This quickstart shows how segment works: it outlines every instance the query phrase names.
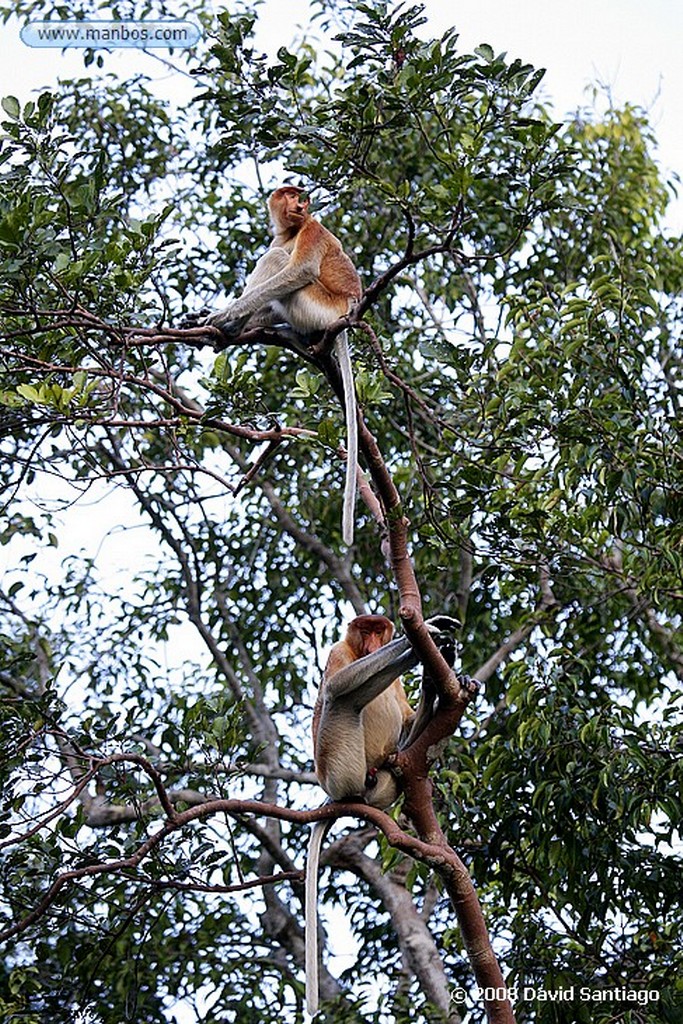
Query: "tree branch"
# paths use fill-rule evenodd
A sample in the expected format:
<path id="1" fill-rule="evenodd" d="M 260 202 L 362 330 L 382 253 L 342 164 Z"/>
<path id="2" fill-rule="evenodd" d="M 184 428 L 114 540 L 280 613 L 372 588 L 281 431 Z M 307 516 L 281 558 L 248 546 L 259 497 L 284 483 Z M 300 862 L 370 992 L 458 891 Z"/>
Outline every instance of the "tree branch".
<path id="1" fill-rule="evenodd" d="M 397 934 L 407 974 L 417 977 L 421 989 L 427 998 L 444 1016 L 452 1024 L 459 1024 L 461 1017 L 452 1007 L 447 978 L 437 946 L 431 933 L 403 882 L 395 877 L 395 873 L 385 873 L 376 859 L 367 856 L 364 852 L 365 843 L 357 832 L 343 837 L 329 848 L 323 862 L 344 870 L 352 870 L 374 889 L 391 917 L 393 926 Z"/>

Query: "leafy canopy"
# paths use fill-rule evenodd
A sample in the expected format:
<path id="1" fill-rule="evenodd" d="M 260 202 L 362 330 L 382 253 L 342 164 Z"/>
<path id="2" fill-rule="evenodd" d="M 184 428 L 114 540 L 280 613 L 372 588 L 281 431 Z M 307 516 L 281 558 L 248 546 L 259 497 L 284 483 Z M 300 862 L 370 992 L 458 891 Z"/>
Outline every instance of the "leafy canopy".
<path id="1" fill-rule="evenodd" d="M 6 944 L 0 980 L 0 1006 L 9 1018 L 115 1024 L 179 1019 L 179 1005 L 210 1021 L 294 1021 L 301 998 L 301 893 L 295 878 L 230 892 L 301 864 L 305 830 L 272 820 L 202 819 L 137 863 L 128 862 L 162 819 L 152 778 L 135 763 L 105 760 L 123 752 L 149 758 L 179 808 L 194 806 L 207 794 L 256 796 L 266 803 L 312 808 L 321 798 L 311 784 L 308 730 L 316 659 L 353 608 L 398 612 L 372 515 L 359 506 L 361 529 L 350 559 L 339 547 L 342 414 L 324 379 L 290 350 L 257 346 L 219 354 L 157 331 L 239 287 L 269 236 L 262 196 L 283 178 L 306 184 L 322 217 L 353 256 L 366 286 L 385 275 L 353 344 L 360 401 L 404 502 L 425 610 L 461 613 L 462 669 L 484 680 L 484 693 L 434 771 L 439 816 L 471 872 L 509 982 L 550 991 L 573 986 L 658 993 L 658 1001 L 620 1006 L 621 1021 L 678 1021 L 682 982 L 680 859 L 681 781 L 681 406 L 678 337 L 683 270 L 682 243 L 662 226 L 671 187 L 661 178 L 647 113 L 630 105 L 591 109 L 558 126 L 533 96 L 543 72 L 484 46 L 461 53 L 456 29 L 432 40 L 419 6 L 318 2 L 310 32 L 266 59 L 254 46 L 259 7 L 238 3 L 215 18 L 199 4 L 193 12 L 210 31 L 204 49 L 187 55 L 186 103 L 163 102 L 145 76 L 123 83 L 110 74 L 61 84 L 26 104 L 5 98 L 0 181 L 2 540 L 10 562 L 0 592 L 2 928 L 26 919 L 64 872 L 93 868 L 56 892 L 42 915 Z M 356 857 L 335 845 L 321 898 L 345 910 L 361 946 L 340 981 L 324 980 L 337 1002 L 329 1020 L 440 1020 L 421 975 L 401 976 L 401 957 L 425 920 L 378 912 L 380 885 L 363 832 Z M 428 873 L 384 847 L 383 865 L 433 911 L 428 922 L 450 986 L 466 986 L 470 1021 L 483 1019 L 451 912 L 434 898 Z M 117 553 L 125 578 L 107 572 L 102 548 L 81 549 L 78 531 L 98 517 Z M 575 1022 L 614 1020 L 614 1003 L 577 1001 L 567 1010 Z M 521 1005 L 520 1020 L 560 1022 L 558 1006 L 534 999 Z M 32 18 L 44 7 L 28 0 L 12 10 Z M 380 1008 L 364 998 L 377 982 Z"/>

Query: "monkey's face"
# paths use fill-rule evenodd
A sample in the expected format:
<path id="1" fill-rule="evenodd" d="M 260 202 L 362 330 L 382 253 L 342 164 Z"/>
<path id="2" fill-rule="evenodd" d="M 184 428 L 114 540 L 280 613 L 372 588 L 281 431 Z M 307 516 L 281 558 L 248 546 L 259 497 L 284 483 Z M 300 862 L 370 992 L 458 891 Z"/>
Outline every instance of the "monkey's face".
<path id="1" fill-rule="evenodd" d="M 366 655 L 378 649 L 388 642 L 385 638 L 385 628 L 369 631 L 363 633 L 363 650 Z"/>
<path id="2" fill-rule="evenodd" d="M 306 194 L 299 189 L 285 185 L 284 188 L 279 188 L 274 191 L 268 203 L 273 220 L 282 227 L 296 228 L 301 226 L 306 218 L 310 202 Z"/>
<path id="3" fill-rule="evenodd" d="M 358 658 L 374 652 L 391 640 L 394 632 L 392 623 L 382 615 L 364 615 L 356 618 L 349 624 L 347 637 Z"/>

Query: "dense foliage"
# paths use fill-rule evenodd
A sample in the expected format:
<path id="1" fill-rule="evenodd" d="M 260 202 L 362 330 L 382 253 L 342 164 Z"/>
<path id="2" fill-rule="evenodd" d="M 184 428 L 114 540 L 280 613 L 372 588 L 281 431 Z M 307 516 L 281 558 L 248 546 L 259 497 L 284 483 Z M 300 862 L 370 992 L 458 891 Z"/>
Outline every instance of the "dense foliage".
<path id="1" fill-rule="evenodd" d="M 533 97 L 542 72 L 483 46 L 460 53 L 456 30 L 429 40 L 417 6 L 318 2 L 310 35 L 266 60 L 253 45 L 258 9 L 234 4 L 215 21 L 197 9 L 209 32 L 205 50 L 188 56 L 187 100 L 172 108 L 144 78 L 71 81 L 25 105 L 5 98 L 0 186 L 0 428 L 3 543 L 8 565 L 0 587 L 1 857 L 0 931 L 8 933 L 0 975 L 0 1006 L 6 1019 L 25 1022 L 293 1021 L 302 1019 L 301 865 L 307 829 L 268 818 L 205 816 L 142 852 L 163 826 L 157 780 L 177 808 L 200 807 L 206 796 L 250 796 L 286 807 L 313 808 L 322 798 L 312 779 L 308 732 L 319 659 L 355 607 L 397 616 L 396 592 L 382 552 L 380 529 L 360 505 L 357 543 L 347 554 L 340 542 L 343 415 L 326 382 L 287 349 L 260 347 L 212 355 L 210 347 L 128 329 L 169 327 L 239 286 L 268 235 L 263 196 L 284 177 L 309 186 L 319 213 L 352 254 L 366 286 L 393 268 L 352 340 L 360 399 L 411 520 L 412 554 L 426 609 L 462 616 L 461 667 L 486 685 L 434 771 L 440 819 L 474 880 L 522 1022 L 678 1021 L 683 1003 L 680 821 L 683 814 L 681 398 L 680 332 L 683 246 L 661 226 L 671 192 L 655 161 L 655 140 L 643 110 L 605 106 L 557 126 Z M 321 893 L 336 932 L 343 912 L 359 944 L 322 977 L 330 1021 L 440 1021 L 445 1010 L 427 1002 L 428 986 L 408 950 L 424 942 L 452 988 L 450 1020 L 483 1018 L 452 911 L 427 873 L 348 820 L 331 845 Z M 542 998 L 575 987 L 574 1000 Z"/>

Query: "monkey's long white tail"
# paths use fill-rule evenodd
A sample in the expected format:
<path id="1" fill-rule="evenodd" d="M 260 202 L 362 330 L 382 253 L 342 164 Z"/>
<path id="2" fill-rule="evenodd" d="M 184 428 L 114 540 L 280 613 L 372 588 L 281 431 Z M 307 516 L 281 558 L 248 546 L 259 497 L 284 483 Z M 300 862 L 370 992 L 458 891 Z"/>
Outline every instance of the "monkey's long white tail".
<path id="1" fill-rule="evenodd" d="M 305 966 L 306 988 L 306 1006 L 308 1014 L 313 1017 L 317 1014 L 319 1001 L 318 936 L 318 915 L 317 911 L 319 866 L 322 843 L 331 824 L 327 820 L 314 823 L 310 836 L 306 866 L 305 889 Z"/>
<path id="2" fill-rule="evenodd" d="M 347 432 L 347 464 L 343 504 L 342 533 L 344 543 L 348 546 L 352 545 L 354 536 L 355 504 L 356 499 L 358 458 L 358 441 L 357 414 L 354 381 L 348 342 L 347 333 L 342 331 L 335 340 L 335 353 L 339 363 L 343 386 Z"/>

